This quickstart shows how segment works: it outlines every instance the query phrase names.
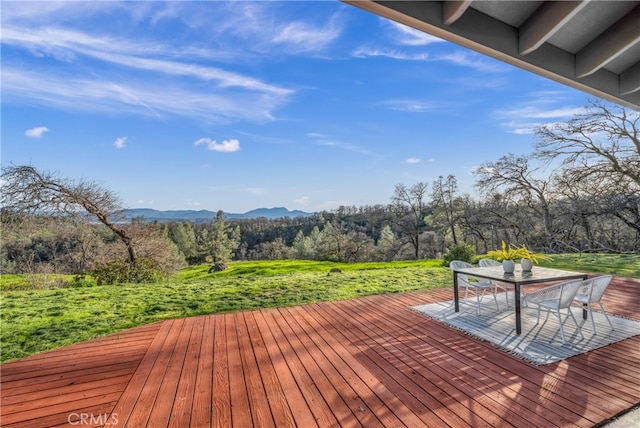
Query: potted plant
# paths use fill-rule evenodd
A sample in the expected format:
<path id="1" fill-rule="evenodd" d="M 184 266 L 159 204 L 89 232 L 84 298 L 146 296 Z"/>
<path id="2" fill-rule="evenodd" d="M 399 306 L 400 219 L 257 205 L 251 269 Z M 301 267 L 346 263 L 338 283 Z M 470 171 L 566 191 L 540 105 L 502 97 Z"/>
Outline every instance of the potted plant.
<path id="1" fill-rule="evenodd" d="M 503 240 L 502 242 L 501 249 L 488 251 L 487 256 L 503 262 L 503 269 L 506 274 L 513 274 L 515 267 L 515 261 L 519 259 L 521 263 L 524 272 L 531 271 L 534 262 L 537 264 L 539 260 L 552 260 L 548 257 L 541 253 L 535 253 L 527 249 L 525 245 L 519 247 L 515 247 L 510 244 L 508 246 Z"/>
<path id="2" fill-rule="evenodd" d="M 538 264 L 539 260 L 551 260 L 551 258 L 541 253 L 537 253 L 533 252 L 526 248 L 523 244 L 519 249 L 521 261 L 520 261 L 522 268 L 524 272 L 531 272 L 533 265 L 533 263 Z"/>
<path id="3" fill-rule="evenodd" d="M 513 248 L 511 245 L 507 245 L 505 241 L 502 241 L 501 249 L 495 250 L 491 250 L 487 252 L 487 256 L 492 258 L 498 261 L 502 262 L 505 274 L 513 274 L 515 267 L 515 259 L 518 258 L 518 249 Z"/>

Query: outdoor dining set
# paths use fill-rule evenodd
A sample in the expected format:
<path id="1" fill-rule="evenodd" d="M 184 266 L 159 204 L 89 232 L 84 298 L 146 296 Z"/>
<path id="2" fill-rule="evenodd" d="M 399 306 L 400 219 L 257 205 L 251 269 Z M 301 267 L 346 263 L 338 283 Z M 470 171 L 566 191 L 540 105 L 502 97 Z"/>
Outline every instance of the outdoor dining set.
<path id="1" fill-rule="evenodd" d="M 537 320 L 535 325 L 539 324 L 541 311 L 546 311 L 546 317 L 553 313 L 558 321 L 563 346 L 566 342 L 563 325 L 563 314 L 565 319 L 572 318 L 580 335 L 584 338 L 581 327 L 570 308 L 576 305 L 582 307 L 583 320 L 591 320 L 593 334 L 597 334 L 592 309 L 597 304 L 613 331 L 613 326 L 602 305 L 601 300 L 612 278 L 609 274 L 590 278 L 585 273 L 538 267 L 527 272 L 519 267 L 511 274 L 505 274 L 502 264 L 492 259 L 481 259 L 478 267 L 469 263 L 457 260 L 450 262 L 454 280 L 454 304 L 455 312 L 460 312 L 460 291 L 463 290 L 465 302 L 472 302 L 479 316 L 482 309 L 489 309 L 483 302 L 484 297 L 492 297 L 491 307 L 495 305 L 496 311 L 501 311 L 497 296 L 502 291 L 509 309 L 509 291 L 513 290 L 513 305 L 515 309 L 515 326 L 516 334 L 520 335 L 522 331 L 522 307 L 537 307 Z M 523 291 L 523 286 L 535 285 L 539 285 L 529 292 Z"/>

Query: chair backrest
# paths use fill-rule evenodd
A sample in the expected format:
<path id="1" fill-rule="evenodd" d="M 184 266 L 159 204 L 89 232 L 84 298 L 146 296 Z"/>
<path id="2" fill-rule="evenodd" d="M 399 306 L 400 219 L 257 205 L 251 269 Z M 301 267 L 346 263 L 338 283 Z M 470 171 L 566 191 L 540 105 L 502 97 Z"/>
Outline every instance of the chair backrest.
<path id="1" fill-rule="evenodd" d="M 486 267 L 497 266 L 501 265 L 501 263 L 493 259 L 481 259 L 479 262 L 479 266 L 482 267 Z"/>
<path id="2" fill-rule="evenodd" d="M 475 267 L 473 265 L 467 262 L 456 260 L 450 262 L 449 266 L 452 271 L 455 269 L 460 269 L 471 268 Z M 466 282 L 469 282 L 468 276 L 466 274 L 458 273 L 457 275 L 459 279 L 461 279 Z"/>
<path id="3" fill-rule="evenodd" d="M 560 309 L 568 308 L 572 303 L 578 291 L 583 284 L 583 280 L 573 280 L 562 283 L 561 288 L 558 307 Z"/>
<path id="4" fill-rule="evenodd" d="M 590 283 L 590 297 L 589 302 L 599 302 L 606 290 L 609 284 L 612 279 L 612 275 L 605 275 L 592 278 L 585 281 L 585 283 Z"/>

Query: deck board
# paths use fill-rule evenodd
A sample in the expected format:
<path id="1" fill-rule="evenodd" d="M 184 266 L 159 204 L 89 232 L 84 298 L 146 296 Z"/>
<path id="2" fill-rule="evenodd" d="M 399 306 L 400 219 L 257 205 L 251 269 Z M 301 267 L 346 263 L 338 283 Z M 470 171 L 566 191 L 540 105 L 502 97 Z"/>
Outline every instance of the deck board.
<path id="1" fill-rule="evenodd" d="M 0 415 L 2 427 L 69 426 L 84 414 L 88 418 L 80 426 L 179 427 L 329 427 L 424 427 L 440 426 L 463 427 L 551 426 L 592 427 L 640 403 L 640 335 L 544 367 L 532 365 L 479 340 L 410 310 L 411 306 L 452 299 L 451 288 L 384 295 L 290 307 L 239 312 L 157 322 L 1 365 Z M 607 312 L 637 320 L 640 313 L 640 280 L 614 278 L 602 302 Z"/>

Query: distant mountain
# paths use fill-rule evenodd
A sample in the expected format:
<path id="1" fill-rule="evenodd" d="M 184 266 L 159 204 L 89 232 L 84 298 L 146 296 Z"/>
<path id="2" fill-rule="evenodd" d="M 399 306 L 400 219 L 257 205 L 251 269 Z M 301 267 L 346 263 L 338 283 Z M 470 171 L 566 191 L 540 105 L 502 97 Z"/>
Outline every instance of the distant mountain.
<path id="1" fill-rule="evenodd" d="M 198 223 L 210 221 L 216 217 L 216 212 L 207 210 L 171 210 L 163 211 L 145 208 L 124 209 L 123 214 L 126 220 L 129 221 L 134 218 L 143 218 L 147 221 L 169 222 L 180 221 L 189 221 Z M 225 213 L 226 219 L 243 219 L 263 217 L 271 219 L 290 217 L 290 218 L 314 215 L 312 213 L 296 210 L 291 211 L 283 207 L 276 207 L 272 208 L 260 208 L 249 211 L 245 213 Z"/>

